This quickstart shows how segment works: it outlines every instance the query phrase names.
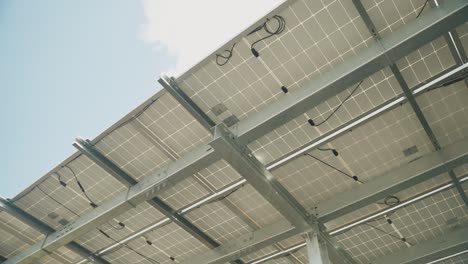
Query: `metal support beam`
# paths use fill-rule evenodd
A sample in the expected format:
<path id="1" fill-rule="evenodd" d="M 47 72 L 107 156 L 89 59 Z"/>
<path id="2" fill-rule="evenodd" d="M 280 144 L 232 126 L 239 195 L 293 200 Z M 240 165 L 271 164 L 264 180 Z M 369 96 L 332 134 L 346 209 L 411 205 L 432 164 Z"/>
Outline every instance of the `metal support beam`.
<path id="1" fill-rule="evenodd" d="M 468 228 L 466 227 L 440 236 L 432 240 L 426 241 L 416 245 L 383 257 L 372 262 L 376 264 L 393 264 L 397 263 L 402 264 L 423 264 L 449 256 L 467 249 L 468 247 Z"/>
<path id="2" fill-rule="evenodd" d="M 356 263 L 347 253 L 340 249 L 326 233 L 322 232 L 325 228 L 321 224 L 317 222 L 316 218 L 308 213 L 292 195 L 275 178 L 264 166 L 261 162 L 256 159 L 249 149 L 245 146 L 238 144 L 234 135 L 230 133 L 229 129 L 223 125 L 218 125 L 215 129 L 215 135 L 225 139 L 222 141 L 217 141 L 211 145 L 220 156 L 226 161 L 241 175 L 247 180 L 253 188 L 257 191 L 274 207 L 298 230 L 311 228 L 328 244 L 332 250 L 334 255 L 339 256 L 344 259 L 346 263 Z M 218 263 L 204 260 L 202 263 Z"/>
<path id="3" fill-rule="evenodd" d="M 324 75 L 321 79 L 310 83 L 301 89 L 289 94 L 261 111 L 242 121 L 234 128 L 234 132 L 240 144 L 244 144 L 267 133 L 277 127 L 289 121 L 333 95 L 338 93 L 347 87 L 385 67 L 388 66 L 388 58 L 394 61 L 406 55 L 415 49 L 436 38 L 445 32 L 459 25 L 467 20 L 468 2 L 461 0 L 446 1 L 438 8 L 428 12 L 415 21 L 410 23 L 397 32 L 381 40 L 384 45 L 374 45 Z M 183 158 L 172 163 L 164 169 L 129 188 L 128 192 L 117 195 L 113 200 L 106 203 L 84 215 L 63 229 L 54 233 L 24 252 L 10 259 L 7 263 L 22 263 L 44 254 L 44 250 L 49 251 L 54 250 L 102 224 L 110 218 L 118 215 L 139 203 L 154 198 L 160 190 L 166 189 L 219 159 L 218 155 L 209 147 L 205 146 L 192 152 Z M 211 127 L 206 123 L 204 127 Z M 214 141 L 221 139 L 214 137 Z M 281 190 L 280 186 L 275 189 Z M 215 146 L 216 142 L 210 144 Z"/>
<path id="4" fill-rule="evenodd" d="M 435 149 L 435 150 L 439 150 L 441 147 L 435 135 L 423 113 L 413 94 L 401 73 L 396 64 L 391 62 L 389 58 L 389 65 L 392 72 L 403 91 L 412 109 L 415 113 L 417 118 Z M 382 43 L 381 38 L 370 17 L 361 2 L 361 0 L 353 0 L 353 2 L 369 31 L 374 37 L 377 42 Z M 458 64 L 463 63 L 459 52 L 449 33 L 445 33 L 444 36 L 448 44 L 452 54 Z M 449 174 L 459 194 L 462 198 L 468 208 L 468 198 L 453 171 L 449 171 Z"/>
<path id="5" fill-rule="evenodd" d="M 215 129 L 215 135 L 223 139 L 212 143 L 211 145 L 218 154 L 226 161 L 242 176 L 246 179 L 249 184 L 257 191 L 290 222 L 296 227 L 302 227 L 315 224 L 314 219 L 310 215 L 295 199 L 275 178 L 270 172 L 266 170 L 263 164 L 257 160 L 247 147 L 237 144 L 234 137 L 226 126 L 222 125 L 218 125 Z"/>
<path id="6" fill-rule="evenodd" d="M 319 237 L 316 233 L 312 232 L 307 234 L 306 239 L 306 246 L 308 259 L 308 263 L 311 264 L 330 264 L 330 260 L 328 252 L 328 249 L 325 243 L 319 239 Z M 335 263 L 337 262 L 332 262 Z"/>
<path id="7" fill-rule="evenodd" d="M 158 81 L 164 88 L 167 91 L 190 113 L 193 117 L 209 131 L 217 124 L 209 117 L 191 100 L 189 96 L 186 95 L 178 85 L 174 79 L 166 76 L 162 76 Z"/>
<path id="8" fill-rule="evenodd" d="M 468 139 L 467 139 L 443 148 L 438 151 L 430 153 L 406 165 L 383 174 L 370 181 L 351 190 L 336 195 L 331 199 L 322 202 L 317 205 L 318 220 L 325 222 L 330 221 L 358 209 L 374 203 L 388 196 L 451 170 L 468 162 Z"/>
<path id="9" fill-rule="evenodd" d="M 409 23 L 396 32 L 382 39 L 380 43 L 376 43 L 355 56 L 348 58 L 345 62 L 326 73 L 319 79 L 311 81 L 302 87 L 266 107 L 262 110 L 241 121 L 232 129 L 239 139 L 239 143 L 246 144 L 262 136 L 302 114 L 332 96 L 337 94 L 355 83 L 388 66 L 389 61 L 395 61 L 433 40 L 443 34 L 468 20 L 468 2 L 463 0 L 453 0 L 444 2 L 439 8 L 430 10 L 416 20 Z"/>
<path id="10" fill-rule="evenodd" d="M 449 36 L 453 42 L 455 47 L 459 54 L 461 59 L 461 64 L 466 63 L 468 62 L 468 57 L 463 45 L 461 41 L 457 31 L 455 30 L 451 30 L 453 31 L 449 31 Z"/>
<path id="11" fill-rule="evenodd" d="M 88 141 L 78 138 L 73 144 L 80 152 L 88 157 L 112 176 L 119 181 L 128 186 L 135 186 L 138 182 L 101 153 Z M 207 235 L 183 216 L 181 215 L 169 205 L 157 197 L 155 197 L 148 201 L 148 203 L 166 216 L 183 229 L 210 248 L 214 248 L 220 245 L 216 241 Z"/>
<path id="12" fill-rule="evenodd" d="M 4 198 L 0 196 L 0 211 L 4 211 L 11 215 L 25 224 L 45 235 L 48 235 L 56 231 L 46 224 L 31 215 Z M 71 242 L 67 244 L 66 243 L 66 247 L 82 257 L 86 259 L 92 258 L 96 263 L 101 264 L 110 264 L 107 261 L 99 257 L 93 256 L 93 252 L 92 252 L 85 248 L 75 242 Z"/>
<path id="13" fill-rule="evenodd" d="M 346 214 L 350 212 L 377 202 L 383 198 L 389 195 L 441 174 L 448 170 L 462 165 L 468 162 L 468 139 L 446 147 L 436 152 L 428 154 L 413 162 L 384 174 L 368 182 L 364 185 L 335 196 L 331 199 L 318 204 L 317 212 L 319 222 L 325 222 L 330 221 Z M 213 250 L 207 252 L 182 264 L 189 264 L 223 263 L 232 259 L 239 258 L 243 256 L 256 251 L 264 247 L 283 240 L 292 236 L 313 231 L 311 225 L 300 228 L 294 228 L 287 220 L 283 220 L 238 238 Z"/>
<path id="14" fill-rule="evenodd" d="M 423 113 L 416 100 L 412 92 L 408 86 L 401 73 L 395 64 L 390 65 L 391 70 L 395 77 L 397 81 L 400 85 L 412 109 L 415 113 L 420 123 L 429 139 L 436 150 L 440 150 L 440 145 L 435 135 Z"/>
<path id="15" fill-rule="evenodd" d="M 36 258 L 53 251 L 103 224 L 109 220 L 125 212 L 143 202 L 156 197 L 159 192 L 170 188 L 182 180 L 205 168 L 211 164 L 219 160 L 218 156 L 210 146 L 202 146 L 176 161 L 171 163 L 162 169 L 147 177 L 135 185 L 128 188 L 128 190 L 113 197 L 113 199 L 103 204 L 91 211 L 85 214 L 60 230 L 54 232 L 30 248 L 4 262 L 8 264 L 17 263 L 30 263 Z M 215 137 L 214 141 L 219 140 Z"/>
<path id="16" fill-rule="evenodd" d="M 282 166 L 298 157 L 301 157 L 304 152 L 309 152 L 322 145 L 326 144 L 351 130 L 375 119 L 385 113 L 397 107 L 406 100 L 406 97 L 402 96 L 400 97 L 396 97 L 375 107 L 331 130 L 321 135 L 309 142 L 285 154 L 266 165 L 267 169 L 271 171 L 281 166 Z M 415 90 L 419 91 L 418 95 L 422 93 L 422 91 L 435 87 L 441 84 L 457 75 L 468 67 L 468 64 L 458 66 L 454 66 L 432 77 L 426 82 L 415 87 Z"/>
<path id="17" fill-rule="evenodd" d="M 388 64 L 392 72 L 403 91 L 405 96 L 410 104 L 418 119 L 430 140 L 434 146 L 436 150 L 440 150 L 440 146 L 422 111 L 417 103 L 415 98 L 413 94 L 398 68 L 395 63 L 388 57 Z M 364 22 L 369 31 L 373 36 L 376 41 L 383 46 L 382 40 L 380 35 L 372 20 L 364 7 L 361 0 L 353 0 L 353 3 Z"/>

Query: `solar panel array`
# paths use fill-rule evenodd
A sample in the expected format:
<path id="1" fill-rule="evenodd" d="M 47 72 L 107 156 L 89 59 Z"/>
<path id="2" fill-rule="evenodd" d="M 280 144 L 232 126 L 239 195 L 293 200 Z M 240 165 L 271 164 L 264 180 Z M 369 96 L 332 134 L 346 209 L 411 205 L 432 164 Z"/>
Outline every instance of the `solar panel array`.
<path id="1" fill-rule="evenodd" d="M 400 84 L 390 68 L 386 67 L 364 78 L 359 86 L 354 84 L 266 134 L 248 143 L 253 154 L 310 214 L 318 217 L 316 208 L 341 193 L 354 190 L 382 177 L 396 168 L 410 166 L 436 150 L 411 105 L 405 98 Z M 236 125 L 307 85 L 377 42 L 352 1 L 325 0 L 315 1 L 287 1 L 271 13 L 285 18 L 285 31 L 254 45 L 260 55 L 257 59 L 251 52 L 251 44 L 266 35 L 264 30 L 242 35 L 227 43 L 221 50 L 236 43 L 232 56 L 224 66 L 217 66 L 215 56 L 210 56 L 174 80 L 180 88 L 215 124 L 225 124 L 235 132 Z M 468 209 L 447 170 L 428 179 L 392 194 L 391 199 L 372 203 L 325 222 L 326 231 L 358 263 L 377 263 L 380 258 L 425 242 L 468 224 Z M 163 89 L 91 142 L 93 147 L 137 182 L 143 180 L 211 141 L 213 135 L 172 95 Z M 248 182 L 223 158 L 157 194 L 160 200 L 219 245 L 227 244 L 237 238 L 286 219 L 283 215 Z M 111 263 L 185 263 L 195 257 L 210 251 L 213 247 L 186 230 L 182 224 L 169 218 L 152 203 L 144 202 L 73 240 L 94 255 Z M 410 90 L 429 88 L 416 94 L 416 100 L 442 148 L 456 145 L 468 138 L 468 88 L 466 80 L 432 90 L 426 84 L 461 67 L 467 62 L 464 52 L 468 47 L 468 23 L 452 30 L 452 39 L 440 36 L 395 62 Z M 54 230 L 60 230 L 127 190 L 128 186 L 87 156 L 77 152 L 9 202 Z M 425 3 L 417 0 L 360 0 L 381 38 L 391 36 L 415 20 Z M 46 234 L 23 222 L 6 210 L 0 212 L 0 255 L 8 259 L 20 253 L 45 238 Z M 308 263 L 304 233 L 295 235 L 240 256 L 238 263 Z M 88 263 L 93 261 L 65 246 L 38 259 L 36 263 Z M 463 181 L 462 189 L 467 190 L 468 165 L 459 164 L 453 171 L 457 178 Z M 463 253 L 439 263 L 468 263 L 468 255 Z M 378 213 L 408 201 L 408 204 L 383 215 Z M 340 129 L 367 115 L 367 119 L 344 130 Z M 430 1 L 423 14 L 440 3 Z M 323 125 L 311 127 L 309 119 L 316 123 L 324 121 Z M 309 153 L 288 159 L 291 153 Z M 338 150 L 338 155 L 320 148 Z M 281 86 L 287 87 L 288 93 L 283 92 Z M 353 226 L 348 225 L 370 218 Z"/>

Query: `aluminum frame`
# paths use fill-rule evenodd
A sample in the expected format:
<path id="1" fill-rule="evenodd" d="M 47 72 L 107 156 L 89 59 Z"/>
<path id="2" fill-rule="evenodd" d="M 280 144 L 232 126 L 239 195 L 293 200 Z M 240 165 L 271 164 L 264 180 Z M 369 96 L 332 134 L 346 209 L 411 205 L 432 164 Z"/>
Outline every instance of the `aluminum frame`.
<path id="1" fill-rule="evenodd" d="M 263 135 L 316 105 L 324 99 L 336 94 L 357 81 L 387 66 L 389 61 L 394 61 L 467 20 L 468 2 L 460 0 L 453 0 L 443 4 L 440 8 L 422 16 L 417 21 L 410 23 L 399 31 L 382 40 L 381 45 L 374 45 L 349 60 L 323 76 L 321 80 L 309 83 L 302 89 L 267 107 L 262 111 L 239 123 L 233 130 L 234 138 L 238 144 L 243 145 Z M 168 167 L 149 177 L 129 188 L 128 192 L 118 195 L 111 201 L 97 208 L 59 231 L 52 234 L 27 250 L 7 261 L 6 263 L 26 263 L 34 258 L 45 254 L 45 250 L 49 251 L 54 250 L 90 230 L 98 226 L 108 218 L 117 215 L 141 202 L 155 197 L 158 191 L 167 188 L 219 159 L 211 147 L 205 146 L 172 163 Z M 220 137 L 215 137 L 209 146 L 219 144 Z M 261 229 L 254 232 L 261 232 L 265 230 Z"/>
<path id="2" fill-rule="evenodd" d="M 0 197 L 0 211 L 4 211 L 11 215 L 25 224 L 33 228 L 43 234 L 48 235 L 57 231 L 52 228 L 23 210 L 2 197 Z M 109 264 L 109 262 L 99 257 L 93 255 L 93 252 L 92 252 L 75 242 L 70 242 L 65 246 L 71 250 L 82 257 L 86 259 L 93 259 L 96 263 L 101 264 Z"/>
<path id="3" fill-rule="evenodd" d="M 468 227 L 464 227 L 445 234 L 432 240 L 427 241 L 394 253 L 395 254 L 388 255 L 376 260 L 375 263 L 384 264 L 392 264 L 396 263 L 403 264 L 424 264 L 434 260 L 443 258 L 457 253 L 467 249 L 468 247 Z"/>
<path id="4" fill-rule="evenodd" d="M 428 154 L 413 162 L 375 178 L 363 185 L 335 196 L 331 199 L 322 202 L 317 205 L 317 220 L 323 222 L 327 222 L 337 218 L 358 209 L 375 203 L 391 194 L 405 189 L 416 184 L 437 176 L 451 169 L 455 168 L 468 162 L 468 139 L 446 147 L 438 151 Z M 303 228 L 296 228 L 284 219 L 258 230 L 242 236 L 230 242 L 182 263 L 183 264 L 194 264 L 223 263 L 230 260 L 239 258 L 243 256 L 256 251 L 268 245 L 278 242 L 295 235 L 315 231 L 313 226 L 303 226 Z"/>

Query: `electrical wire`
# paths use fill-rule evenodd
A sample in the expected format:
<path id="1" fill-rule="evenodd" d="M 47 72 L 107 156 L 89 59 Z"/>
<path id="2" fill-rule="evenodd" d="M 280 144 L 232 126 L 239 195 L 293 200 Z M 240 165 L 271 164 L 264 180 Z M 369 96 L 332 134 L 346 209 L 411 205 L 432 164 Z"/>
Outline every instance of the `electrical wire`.
<path id="1" fill-rule="evenodd" d="M 35 188 L 36 188 L 45 195 L 64 208 L 76 216 L 80 217 L 80 215 L 76 212 L 59 201 L 46 192 L 38 185 L 36 185 Z"/>
<path id="2" fill-rule="evenodd" d="M 66 165 L 64 167 L 68 168 L 71 172 L 73 175 L 75 179 L 77 184 L 86 198 L 89 202 L 90 204 L 93 208 L 97 208 L 98 206 L 90 197 L 87 193 L 85 189 L 79 180 L 77 176 L 70 166 Z"/>
<path id="3" fill-rule="evenodd" d="M 465 73 L 459 74 L 459 75 L 448 80 L 440 85 L 427 89 L 426 88 L 426 92 L 434 90 L 440 88 L 448 86 L 458 82 L 462 81 L 468 77 L 468 72 L 463 72 Z"/>
<path id="4" fill-rule="evenodd" d="M 385 206 L 391 207 L 395 206 L 401 203 L 401 200 L 396 196 L 390 195 L 392 196 L 388 196 L 381 202 L 375 203 L 381 205 L 387 205 Z M 391 212 L 384 215 L 384 216 L 373 219 L 368 221 L 369 222 L 374 222 L 382 220 L 386 220 L 396 212 L 398 210 L 395 210 Z"/>
<path id="5" fill-rule="evenodd" d="M 337 150 L 332 148 L 317 148 L 317 150 L 322 151 L 330 151 L 332 152 L 334 156 L 339 156 L 339 154 Z"/>
<path id="6" fill-rule="evenodd" d="M 113 252 L 123 247 L 125 247 L 133 252 L 138 255 L 142 257 L 148 261 L 154 264 L 160 264 L 160 262 L 137 251 L 131 247 L 126 243 L 121 243 L 122 246 L 117 249 L 112 251 Z M 119 243 L 120 242 L 113 238 L 108 234 L 101 229 L 98 228 L 98 231 L 105 236 L 111 240 L 115 243 Z M 108 252 L 105 253 L 109 254 Z"/>
<path id="7" fill-rule="evenodd" d="M 416 17 L 417 18 L 420 16 L 426 7 L 429 1 L 430 0 L 426 0 L 424 4 L 418 13 Z"/>
<path id="8" fill-rule="evenodd" d="M 347 100 L 349 100 L 352 96 L 357 90 L 360 87 L 364 80 L 361 80 L 351 92 L 338 106 L 334 109 L 330 115 L 320 122 L 318 123 L 316 123 L 311 119 L 308 120 L 309 124 L 316 127 L 320 126 L 325 123 L 341 108 Z"/>
<path id="9" fill-rule="evenodd" d="M 150 107 L 157 101 L 158 101 L 159 98 L 155 98 L 157 99 L 154 99 L 148 104 L 139 111 L 134 115 L 129 118 L 120 124 L 111 131 L 108 132 L 107 135 L 129 123 L 140 116 Z"/>
<path id="10" fill-rule="evenodd" d="M 117 222 L 117 225 L 113 225 L 110 221 L 107 221 L 108 226 L 109 225 L 116 230 L 121 230 L 125 228 L 127 226 L 124 223 L 115 219 L 113 220 Z"/>
<path id="11" fill-rule="evenodd" d="M 227 198 L 234 193 L 243 187 L 244 187 L 244 184 L 242 184 L 236 188 L 232 190 L 228 193 L 213 200 L 205 204 L 210 204 L 221 201 Z"/>
<path id="12" fill-rule="evenodd" d="M 380 228 L 370 224 L 366 222 L 362 224 L 370 227 L 387 235 L 400 241 L 403 241 L 404 243 L 408 243 L 406 239 L 395 235 L 388 232 Z"/>
<path id="13" fill-rule="evenodd" d="M 232 57 L 234 48 L 237 43 L 234 43 L 230 49 L 227 49 L 223 51 L 220 53 L 216 54 L 216 62 L 218 66 L 222 66 L 226 65 L 231 58 Z M 226 53 L 227 53 L 227 55 L 223 55 Z"/>
<path id="14" fill-rule="evenodd" d="M 53 173 L 57 175 L 57 179 L 62 186 L 65 187 L 67 186 L 66 182 L 62 181 L 61 176 L 58 172 Z"/>
<path id="15" fill-rule="evenodd" d="M 252 54 L 256 57 L 259 57 L 259 52 L 253 47 L 260 42 L 265 40 L 275 35 L 277 35 L 281 34 L 284 30 L 286 26 L 286 22 L 282 16 L 278 15 L 274 15 L 271 19 L 268 18 L 263 24 L 248 34 L 249 35 L 259 31 L 263 29 L 268 33 L 268 35 L 259 39 L 255 41 L 251 44 L 251 50 Z M 268 24 L 270 20 L 275 20 L 277 22 L 277 26 L 276 29 L 272 30 L 268 29 Z"/>
<path id="16" fill-rule="evenodd" d="M 365 183 L 361 181 L 360 181 L 357 176 L 353 176 L 345 172 L 330 164 L 308 153 L 304 153 L 303 155 L 308 156 L 314 159 L 331 168 L 350 178 L 357 182 L 361 183 Z"/>
<path id="17" fill-rule="evenodd" d="M 378 203 L 376 204 L 386 205 L 390 207 L 400 204 L 401 202 L 399 198 L 395 196 L 391 195 L 392 196 L 387 196 L 382 203 Z"/>

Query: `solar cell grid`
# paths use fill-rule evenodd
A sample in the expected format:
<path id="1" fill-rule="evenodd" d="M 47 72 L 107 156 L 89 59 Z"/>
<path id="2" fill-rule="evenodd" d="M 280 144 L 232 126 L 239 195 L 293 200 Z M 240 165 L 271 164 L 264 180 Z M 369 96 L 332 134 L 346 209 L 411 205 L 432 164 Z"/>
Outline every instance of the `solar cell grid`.
<path id="1" fill-rule="evenodd" d="M 0 229 L 0 237 L 3 239 L 0 239 L 0 255 L 1 255 L 8 258 L 15 255 L 24 250 L 28 248 L 29 248 L 30 245 L 17 237 L 7 232 L 2 229 Z"/>
<path id="2" fill-rule="evenodd" d="M 446 232 L 450 229 L 467 223 L 468 211 L 455 189 L 451 189 L 446 191 L 436 194 L 425 199 L 420 202 L 416 203 L 397 211 L 392 215 L 392 219 L 401 231 L 403 233 L 407 234 L 407 239 L 410 241 L 417 241 L 418 243 L 438 236 Z"/>
<path id="3" fill-rule="evenodd" d="M 250 42 L 261 37 L 260 33 L 254 33 L 238 43 L 235 48 L 235 53 L 230 62 L 230 67 L 223 72 L 224 68 L 215 70 L 212 64 L 206 69 L 202 68 L 185 79 L 178 81 L 183 90 L 211 117 L 219 122 L 223 121 L 212 112 L 212 108 L 222 102 L 228 108 L 222 118 L 235 114 L 241 121 L 251 113 L 257 111 L 263 106 L 280 97 L 282 92 L 279 88 L 282 84 L 293 90 L 313 76 L 318 77 L 324 72 L 332 68 L 335 63 L 342 62 L 345 57 L 355 53 L 359 49 L 366 46 L 365 41 L 372 42 L 370 35 L 366 32 L 363 24 L 356 12 L 349 16 L 346 10 L 353 7 L 345 6 L 339 1 L 328 3 L 316 14 L 312 15 L 310 11 L 303 15 L 303 10 L 310 10 L 299 0 L 295 4 L 280 13 L 286 20 L 286 33 L 273 40 L 265 41 L 259 49 L 261 60 L 254 58 L 250 51 Z M 327 25 L 335 25 L 329 36 L 325 34 L 322 38 L 312 39 L 303 24 L 298 17 L 305 17 L 313 23 Z M 355 36 L 366 34 L 361 41 L 356 41 L 344 47 L 335 48 L 333 43 L 348 43 L 344 35 Z M 345 12 L 345 17 L 353 16 L 347 23 L 335 23 L 329 12 Z M 325 60 L 326 66 L 321 65 L 317 66 L 313 65 L 314 60 L 318 62 L 320 58 L 311 59 L 308 52 L 314 55 L 322 53 L 326 55 L 332 54 Z M 247 80 L 251 75 L 258 77 Z M 324 21 L 316 19 L 316 15 Z M 335 53 L 327 51 L 331 48 Z M 320 48 L 325 50 L 316 52 Z M 337 56 L 336 62 L 332 61 Z"/>
<path id="4" fill-rule="evenodd" d="M 86 157 L 81 155 L 77 158 L 58 171 L 61 180 L 67 184 L 66 188 L 60 184 L 57 174 L 52 174 L 42 180 L 37 186 L 27 193 L 20 197 L 16 197 L 14 204 L 55 229 L 60 229 L 66 224 L 72 221 L 81 215 L 93 209 L 85 195 L 81 191 L 73 174 L 75 174 L 77 178 L 85 189 L 87 194 L 94 203 L 98 205 L 114 196 L 116 194 L 125 190 L 125 187 L 108 174 Z"/>
<path id="5" fill-rule="evenodd" d="M 190 177 L 180 182 L 173 187 L 160 193 L 159 197 L 170 205 L 174 209 L 178 210 L 211 193 L 193 177 Z"/>
<path id="6" fill-rule="evenodd" d="M 268 163 L 303 145 L 360 115 L 380 105 L 384 102 L 399 96 L 402 92 L 398 84 L 388 69 L 376 73 L 365 79 L 359 87 L 355 84 L 339 94 L 328 99 L 322 103 L 308 111 L 302 116 L 300 116 L 249 144 L 254 152 L 264 163 Z M 313 127 L 308 123 L 308 119 L 312 119 L 319 127 Z M 337 110 L 336 110 L 341 103 L 343 105 Z M 353 90 L 356 91 L 349 97 Z"/>
<path id="7" fill-rule="evenodd" d="M 366 225 L 361 225 L 350 230 L 343 234 L 336 236 L 340 244 L 347 251 L 360 263 L 368 263 L 377 258 L 406 248 L 405 243 L 394 237 L 385 234 L 374 228 L 378 228 L 388 233 L 394 233 L 390 225 L 384 221 L 370 224 L 374 227 Z M 408 239 L 410 243 L 412 242 Z"/>
<path id="8" fill-rule="evenodd" d="M 225 243 L 246 233 L 253 231 L 251 227 L 247 224 L 241 218 L 230 211 L 226 206 L 219 202 L 215 202 L 203 206 L 185 215 L 189 220 L 197 226 L 204 232 L 213 238 L 221 244 Z"/>
<path id="9" fill-rule="evenodd" d="M 332 230 L 339 227 L 358 220 L 366 216 L 374 214 L 384 209 L 389 208 L 389 206 L 385 204 L 385 200 L 383 199 L 377 203 L 372 204 L 361 208 L 345 215 L 341 217 L 337 218 L 325 223 L 328 230 Z M 418 184 L 397 193 L 391 195 L 397 197 L 400 202 L 402 202 L 414 197 L 418 196 L 426 192 L 451 182 L 451 181 L 447 174 L 443 174 L 436 177 L 430 179 Z M 397 201 L 394 199 L 389 199 L 390 204 Z"/>
<path id="10" fill-rule="evenodd" d="M 468 90 L 466 84 L 462 81 L 451 85 L 430 91 L 429 91 L 418 97 L 417 100 L 420 106 L 436 136 L 442 146 L 450 144 L 460 140 L 468 136 L 468 103 Z"/>
<path id="11" fill-rule="evenodd" d="M 462 44 L 463 49 L 464 47 L 465 53 L 468 49 L 468 23 L 464 23 L 456 29 L 457 32 L 459 36 L 460 40 Z"/>
<path id="12" fill-rule="evenodd" d="M 202 170 L 198 173 L 216 190 L 218 190 L 227 185 L 241 179 L 241 177 L 228 163 L 223 160 L 214 163 Z"/>
<path id="13" fill-rule="evenodd" d="M 268 246 L 259 250 L 247 255 L 243 256 L 242 259 L 245 263 L 248 263 L 273 253 L 278 252 L 278 249 L 273 246 Z"/>
<path id="14" fill-rule="evenodd" d="M 331 142 L 332 146 L 336 148 L 347 166 L 347 169 L 332 153 L 315 151 L 310 153 L 351 175 L 356 175 L 361 181 L 365 182 L 392 168 L 399 166 L 430 151 L 430 144 L 418 124 L 409 106 L 406 104 L 386 113 L 374 121 L 361 126 Z M 351 188 L 357 184 L 354 180 L 327 166 L 306 156 L 302 156 L 297 159 L 277 169 L 273 173 L 284 186 L 307 208 L 313 208 L 318 202 L 331 197 L 337 193 Z M 413 145 L 417 146 L 419 151 L 416 155 L 405 157 L 403 150 Z"/>
<path id="15" fill-rule="evenodd" d="M 279 88 L 283 84 L 291 91 L 302 88 L 309 81 L 318 78 L 374 42 L 351 1 L 296 1 L 278 13 L 286 19 L 286 32 L 256 45 L 261 58 L 254 58 L 249 46 L 266 32 L 259 31 L 237 42 L 232 59 L 223 68 L 210 61 L 177 81 L 184 92 L 217 123 L 238 119 L 242 120 L 285 95 Z M 96 144 L 96 148 L 136 179 L 141 179 L 210 140 L 211 136 L 169 93 L 163 93 L 131 121 L 100 137 Z M 412 161 L 434 150 L 409 105 L 405 103 L 373 120 L 341 135 L 324 146 L 336 148 L 339 152 L 338 158 L 330 152 L 311 151 L 313 155 L 351 175 L 357 175 L 364 183 L 387 171 Z M 401 89 L 388 68 L 367 77 L 359 88 L 332 118 L 319 128 L 311 127 L 306 120 L 323 121 L 350 95 L 354 85 L 248 145 L 263 164 L 273 161 L 366 112 L 402 95 Z M 81 192 L 73 175 L 79 178 L 92 200 L 99 204 L 126 190 L 124 186 L 83 155 L 68 164 L 73 169 L 61 168 L 58 172 L 68 187 L 61 186 L 57 175 L 50 175 L 36 188 L 15 202 L 18 206 L 57 229 L 92 209 L 87 198 Z M 265 226 L 283 218 L 249 183 L 239 189 L 185 214 L 198 227 L 222 244 L 254 230 L 254 225 Z M 467 210 L 455 190 L 451 189 L 399 210 L 391 216 L 395 227 L 412 243 L 419 243 L 438 236 L 467 217 Z M 128 242 L 133 251 L 123 245 L 109 252 L 103 257 L 114 263 L 156 263 L 150 257 L 161 263 L 171 263 L 186 260 L 209 249 L 173 222 Z M 282 183 L 312 214 L 314 206 L 337 193 L 354 188 L 358 183 L 316 160 L 302 156 L 272 172 Z M 466 84 L 461 83 L 422 94 L 417 99 L 443 147 L 467 136 L 468 113 Z M 159 195 L 174 209 L 179 210 L 240 179 L 240 175 L 224 161 L 219 161 Z M 395 230 L 383 220 L 371 222 L 377 229 L 368 225 L 360 225 L 338 236 L 339 242 L 363 264 L 381 256 L 405 248 L 406 244 L 381 230 L 395 235 Z M 118 217 L 114 224 L 106 223 L 99 228 L 113 239 L 108 238 L 97 229 L 76 240 L 93 252 L 106 247 L 162 219 L 163 215 L 146 202 Z M 396 62 L 411 88 L 455 64 L 445 40 L 441 37 Z M 415 19 L 424 1 L 386 0 L 362 0 L 381 35 L 386 36 Z M 445 174 L 395 194 L 402 200 L 449 181 Z M 327 228 L 332 229 L 378 210 L 384 206 L 374 204 L 327 223 Z M 306 250 L 302 249 L 291 253 L 297 262 L 285 257 L 273 258 L 265 263 L 307 263 Z M 280 249 L 272 245 L 242 258 L 248 262 Z M 280 242 L 284 248 L 304 241 L 301 235 Z M 253 223 L 234 213 L 224 203 L 229 201 Z M 462 43 L 467 44 L 466 24 L 458 28 Z M 35 239 L 42 236 L 20 225 L 14 225 Z M 77 256 L 63 248 L 56 253 L 78 260 Z M 16 237 L 9 235 L 7 242 L 23 249 Z M 56 259 L 45 256 L 39 263 L 59 263 Z M 456 170 L 460 176 L 467 170 L 465 166 Z M 414 145 L 417 153 L 405 154 Z M 118 221 L 125 222 L 126 228 L 118 228 Z M 465 255 L 450 261 L 466 260 Z"/>
<path id="16" fill-rule="evenodd" d="M 136 207 L 113 219 L 100 226 L 99 228 L 91 231 L 76 240 L 78 242 L 93 252 L 97 251 L 113 243 L 112 239 L 120 240 L 147 226 L 158 221 L 164 217 L 159 211 L 147 203 L 142 203 Z M 103 231 L 112 238 L 110 239 L 100 232 L 99 229 Z M 125 227 L 120 226 L 119 222 L 123 223 Z"/>
<path id="17" fill-rule="evenodd" d="M 452 188 L 424 199 L 420 201 L 398 210 L 389 217 L 392 221 L 394 225 L 410 244 L 418 244 L 422 242 L 433 238 L 448 230 L 450 221 L 456 217 L 466 220 L 467 211 L 457 192 Z M 402 241 L 367 225 L 360 225 L 337 236 L 341 245 L 346 249 L 362 263 L 366 263 L 381 256 L 395 252 L 406 247 Z M 380 228 L 386 232 L 398 237 L 398 234 L 384 219 L 371 222 L 374 227 Z"/>
<path id="18" fill-rule="evenodd" d="M 158 100 L 149 107 L 138 117 L 138 121 L 140 122 L 157 137 L 169 148 L 178 155 L 181 156 L 189 152 L 195 147 L 199 146 L 208 142 L 211 138 L 210 133 L 202 127 L 169 93 L 164 93 Z"/>
<path id="19" fill-rule="evenodd" d="M 466 253 L 459 256 L 454 257 L 440 262 L 440 264 L 465 264 L 468 260 L 468 253 Z"/>
<path id="20" fill-rule="evenodd" d="M 283 219 L 282 215 L 269 203 L 250 185 L 246 183 L 244 186 L 233 192 L 229 195 L 227 199 L 228 199 L 254 222 L 260 227 L 268 225 L 280 220 Z"/>
<path id="21" fill-rule="evenodd" d="M 158 169 L 166 165 L 170 162 L 170 158 L 166 156 L 164 152 L 152 144 L 135 129 L 130 125 L 128 124 L 115 130 L 98 142 L 95 146 L 101 153 L 111 160 L 135 179 L 140 179 L 145 176 L 147 176 Z"/>
<path id="22" fill-rule="evenodd" d="M 424 1 L 414 0 L 406 1 L 408 0 L 361 0 L 365 8 L 375 25 L 379 34 L 383 37 L 394 32 L 409 22 L 415 20 L 418 14 L 421 10 L 424 4 Z M 428 4 L 423 12 L 427 12 L 430 7 Z"/>
<path id="23" fill-rule="evenodd" d="M 45 236 L 42 235 L 42 234 L 29 226 L 25 224 L 8 213 L 4 211 L 0 212 L 0 224 L 2 224 L 2 226 L 7 226 L 12 229 L 15 230 L 32 241 L 37 241 Z"/>
<path id="24" fill-rule="evenodd" d="M 446 41 L 442 36 L 423 46 L 397 61 L 396 63 L 409 87 L 411 88 L 427 80 L 431 77 L 456 64 L 455 61 L 450 51 Z"/>

